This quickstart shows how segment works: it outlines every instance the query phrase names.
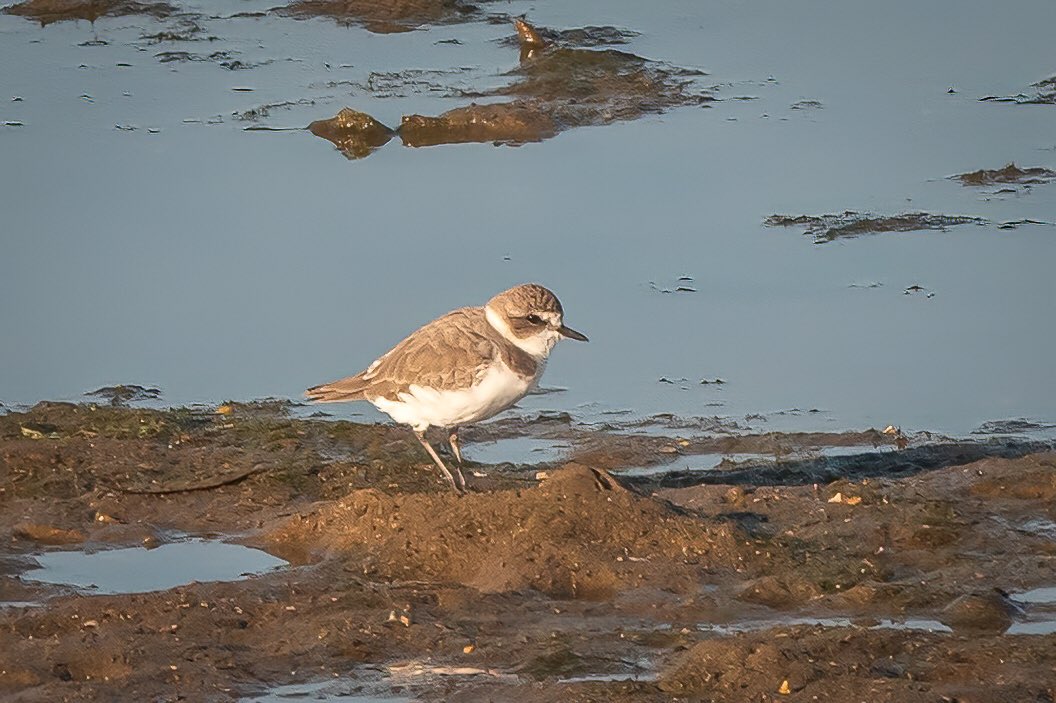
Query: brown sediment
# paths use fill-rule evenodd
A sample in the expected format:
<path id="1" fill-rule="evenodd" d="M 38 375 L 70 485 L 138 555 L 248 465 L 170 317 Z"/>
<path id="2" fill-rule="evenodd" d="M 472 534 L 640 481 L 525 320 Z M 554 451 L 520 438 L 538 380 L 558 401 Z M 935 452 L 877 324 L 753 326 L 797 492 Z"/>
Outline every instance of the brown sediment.
<path id="1" fill-rule="evenodd" d="M 66 20 L 87 20 L 93 22 L 101 17 L 108 16 L 113 17 L 135 15 L 143 15 L 159 18 L 165 18 L 177 11 L 173 6 L 164 2 L 153 2 L 145 3 L 132 0 L 25 0 L 2 10 L 7 13 L 21 16 L 38 21 L 43 25 Z"/>
<path id="2" fill-rule="evenodd" d="M 998 184 L 1012 184 L 1023 185 L 1044 184 L 1056 179 L 1056 171 L 1041 167 L 1023 169 L 1018 167 L 1014 163 L 1010 163 L 1003 168 L 991 170 L 982 169 L 975 171 L 956 175 L 950 177 L 958 180 L 965 186 L 986 186 Z"/>
<path id="3" fill-rule="evenodd" d="M 400 136 L 406 146 L 418 147 L 445 144 L 477 142 L 489 142 L 513 145 L 539 141 L 554 136 L 557 132 L 557 126 L 550 116 L 532 106 L 515 103 L 472 105 L 451 110 L 436 117 L 417 115 L 403 116 L 399 131 Z"/>
<path id="4" fill-rule="evenodd" d="M 331 142 L 349 159 L 364 158 L 391 140 L 394 132 L 370 116 L 345 107 L 334 118 L 312 122 L 307 128 L 310 132 Z"/>
<path id="5" fill-rule="evenodd" d="M 289 401 L 274 400 L 196 409 L 158 410 L 48 402 L 0 418 L 0 599 L 38 604 L 0 608 L 0 696 L 21 701 L 156 700 L 176 692 L 188 700 L 232 700 L 284 684 L 335 681 L 359 695 L 402 695 L 428 701 L 668 701 L 672 696 L 717 701 L 776 699 L 904 701 L 963 700 L 1044 700 L 1056 692 L 1056 604 L 1017 599 L 1017 592 L 1053 585 L 1056 455 L 1036 444 L 1000 441 L 950 446 L 945 453 L 882 450 L 886 463 L 842 456 L 824 472 L 708 472 L 711 482 L 646 485 L 611 475 L 582 458 L 535 481 L 533 469 L 473 465 L 472 492 L 461 498 L 447 491 L 405 428 L 293 418 Z M 20 580 L 33 551 L 155 544 L 174 532 L 234 536 L 288 559 L 295 565 L 238 582 L 197 583 L 152 593 L 93 595 Z M 847 435 L 754 435 L 693 438 L 751 451 L 886 441 L 882 432 Z M 477 427 L 480 436 L 532 428 L 557 436 L 578 430 L 565 416 Z M 636 439 L 594 428 L 594 456 Z M 907 618 L 936 622 L 931 632 L 898 628 Z M 50 428 L 47 434 L 24 436 L 26 426 Z M 681 448 L 675 437 L 655 438 Z"/>
<path id="6" fill-rule="evenodd" d="M 483 17 L 477 5 L 459 0 L 296 0 L 279 11 L 283 14 L 298 18 L 325 17 L 344 24 L 358 24 L 375 33 L 391 33 L 411 31 L 421 26 L 476 20 Z"/>
<path id="7" fill-rule="evenodd" d="M 659 688 L 671 695 L 700 696 L 708 700 L 729 700 L 886 701 L 906 703 L 946 700 L 1028 701 L 1049 699 L 1056 691 L 1056 681 L 1051 674 L 1051 659 L 1042 647 L 1010 648 L 1006 638 L 857 629 L 796 627 L 778 633 L 758 633 L 698 643 L 660 676 Z"/>
<path id="8" fill-rule="evenodd" d="M 880 216 L 848 210 L 841 213 L 810 216 L 771 215 L 764 220 L 764 224 L 769 227 L 802 227 L 805 235 L 812 236 L 815 243 L 825 243 L 840 239 L 887 232 L 900 232 L 933 230 L 946 231 L 953 227 L 968 224 L 982 225 L 989 223 L 985 219 L 976 217 L 956 216 L 921 212 L 900 214 L 891 216 Z"/>
<path id="9" fill-rule="evenodd" d="M 710 96 L 689 90 L 688 81 L 679 71 L 629 53 L 609 49 L 595 50 L 555 47 L 524 62 L 510 74 L 515 80 L 508 86 L 495 90 L 494 94 L 515 97 L 524 104 L 548 115 L 563 129 L 637 119 L 648 114 L 658 114 L 674 107 L 693 104 L 700 105 L 711 100 Z"/>

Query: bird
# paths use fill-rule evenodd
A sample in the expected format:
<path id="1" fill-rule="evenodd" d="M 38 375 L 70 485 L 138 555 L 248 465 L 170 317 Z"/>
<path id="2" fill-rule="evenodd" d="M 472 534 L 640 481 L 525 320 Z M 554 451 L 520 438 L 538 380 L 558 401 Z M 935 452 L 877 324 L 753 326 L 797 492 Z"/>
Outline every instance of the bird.
<path id="1" fill-rule="evenodd" d="M 589 338 L 564 324 L 564 311 L 556 295 L 540 284 L 520 284 L 493 296 L 484 306 L 458 308 L 417 329 L 358 374 L 310 388 L 304 393 L 309 400 L 320 402 L 367 401 L 399 423 L 409 426 L 450 487 L 461 494 L 466 491 L 459 434 L 460 428 L 492 417 L 516 404 L 538 384 L 552 349 L 561 338 L 587 342 Z M 448 431 L 448 441 L 458 464 L 453 475 L 424 435 L 431 426 Z"/>

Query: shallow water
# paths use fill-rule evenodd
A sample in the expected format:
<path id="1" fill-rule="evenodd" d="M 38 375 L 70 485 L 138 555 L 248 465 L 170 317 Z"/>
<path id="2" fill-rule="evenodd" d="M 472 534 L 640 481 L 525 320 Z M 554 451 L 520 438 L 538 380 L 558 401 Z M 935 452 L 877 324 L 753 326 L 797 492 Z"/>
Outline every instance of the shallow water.
<path id="1" fill-rule="evenodd" d="M 484 464 L 496 464 L 511 461 L 511 457 L 524 457 L 524 463 L 535 464 L 555 463 L 568 455 L 570 447 L 555 441 L 528 437 L 515 437 L 493 441 L 472 443 L 465 444 L 464 454 L 467 459 Z"/>
<path id="2" fill-rule="evenodd" d="M 558 408 L 590 421 L 614 410 L 739 417 L 789 408 L 824 409 L 779 420 L 798 428 L 837 429 L 892 425 L 963 435 L 989 420 L 1019 417 L 1056 421 L 1056 377 L 1050 366 L 1056 328 L 1047 322 L 1056 292 L 1056 229 L 1040 224 L 1002 231 L 998 222 L 1025 219 L 1056 222 L 1056 183 L 1005 193 L 963 186 L 945 176 L 1007 164 L 1056 167 L 1052 106 L 978 102 L 985 95 L 1012 95 L 1054 72 L 1050 37 L 1056 4 L 1035 0 L 1007 8 L 980 0 L 840 5 L 813 0 L 708 5 L 682 0 L 656 8 L 627 0 L 613 3 L 508 2 L 500 10 L 557 29 L 603 23 L 639 32 L 621 50 L 703 71 L 719 102 L 626 123 L 570 130 L 542 143 L 515 148 L 468 144 L 416 149 L 390 144 L 363 160 L 349 161 L 311 133 L 244 131 L 246 126 L 303 127 L 349 105 L 393 126 L 404 113 L 436 114 L 467 102 L 422 86 L 372 93 L 358 86 L 373 72 L 439 70 L 442 87 L 490 88 L 517 63 L 516 49 L 496 41 L 512 34 L 510 26 L 474 23 L 383 36 L 325 20 L 217 17 L 200 21 L 216 41 L 151 44 L 140 37 L 165 27 L 138 16 L 40 26 L 0 14 L 0 124 L 0 154 L 0 244 L 0 316 L 4 337 L 0 397 L 6 406 L 65 398 L 114 382 L 159 385 L 171 404 L 299 395 L 306 386 L 357 371 L 418 325 L 455 306 L 478 303 L 513 283 L 537 279 L 559 292 L 572 325 L 591 335 L 591 343 L 556 349 L 545 382 L 569 391 L 527 398 L 525 409 Z M 914 211 L 985 218 L 992 224 L 933 232 L 885 233 L 818 245 L 794 229 L 763 227 L 769 214 L 818 215 L 849 210 L 884 214 Z M 176 50 L 207 54 L 221 49 L 256 68 L 232 72 L 211 61 L 161 63 L 155 54 Z M 273 2 L 176 3 L 221 15 L 271 7 Z M 302 101 L 251 124 L 231 114 L 282 101 Z M 686 275 L 694 292 L 666 293 Z M 935 296 L 903 294 L 917 284 Z M 791 108 L 808 99 L 821 107 Z"/>
<path id="3" fill-rule="evenodd" d="M 236 580 L 284 566 L 286 562 L 262 551 L 235 544 L 196 539 L 162 545 L 153 549 L 135 548 L 106 550 L 90 553 L 83 551 L 54 551 L 34 556 L 41 567 L 21 574 L 22 580 L 65 585 L 104 594 L 136 593 L 163 590 L 195 582 Z"/>
<path id="4" fill-rule="evenodd" d="M 830 628 L 843 627 L 856 627 L 855 621 L 850 618 L 842 617 L 816 618 L 803 617 L 769 620 L 746 621 L 726 624 L 706 623 L 698 625 L 699 630 L 726 636 L 763 630 L 775 627 L 814 626 Z M 949 633 L 954 632 L 950 627 L 936 620 L 911 618 L 902 620 L 883 619 L 865 626 L 868 629 L 887 629 L 906 630 L 941 633 Z"/>
<path id="5" fill-rule="evenodd" d="M 264 695 L 241 699 L 246 703 L 285 703 L 304 700 L 325 701 L 329 703 L 407 703 L 413 699 L 405 697 L 364 695 L 340 692 L 348 688 L 348 684 L 340 682 L 325 681 L 315 683 L 287 685 L 276 687 Z"/>

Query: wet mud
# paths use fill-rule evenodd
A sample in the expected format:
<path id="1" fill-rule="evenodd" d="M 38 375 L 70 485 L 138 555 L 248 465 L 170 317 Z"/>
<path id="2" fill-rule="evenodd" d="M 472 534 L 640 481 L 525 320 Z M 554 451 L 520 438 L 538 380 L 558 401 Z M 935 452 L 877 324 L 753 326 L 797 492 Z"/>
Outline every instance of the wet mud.
<path id="1" fill-rule="evenodd" d="M 36 21 L 43 25 L 72 20 L 86 20 L 93 22 L 102 17 L 117 17 L 141 15 L 162 19 L 176 13 L 176 7 L 164 2 L 137 2 L 133 0 L 26 0 L 3 9 L 5 13 L 22 16 Z"/>
<path id="2" fill-rule="evenodd" d="M 689 439 L 575 425 L 565 415 L 514 418 L 474 428 L 478 442 L 534 431 L 570 445 L 575 460 L 556 467 L 470 464 L 471 494 L 461 498 L 445 490 L 408 431 L 396 427 L 296 418 L 289 402 L 265 401 L 173 410 L 48 403 L 0 417 L 0 628 L 0 696 L 20 701 L 170 700 L 229 701 L 274 692 L 325 692 L 431 701 L 487 701 L 847 700 L 903 701 L 966 700 L 1050 700 L 1056 690 L 1056 599 L 1053 588 L 1056 457 L 1051 446 L 1006 438 L 972 444 L 917 435 L 900 451 L 889 432 L 751 435 L 726 426 Z M 67 552 L 185 544 L 188 535 L 241 542 L 289 563 L 232 580 L 196 582 L 148 592 L 107 592 L 31 578 L 35 564 Z M 645 482 L 617 471 L 645 455 L 703 449 L 724 442 L 724 451 L 774 451 L 772 466 L 700 472 L 693 481 Z M 876 448 L 811 464 L 794 455 L 839 446 Z M 25 434 L 26 427 L 49 427 L 47 434 Z"/>
<path id="3" fill-rule="evenodd" d="M 398 135 L 405 146 L 418 147 L 463 143 L 487 143 L 515 145 L 541 141 L 568 129 L 637 119 L 649 114 L 658 114 L 677 106 L 706 104 L 713 99 L 708 93 L 692 87 L 692 79 L 700 73 L 672 67 L 625 52 L 576 46 L 577 41 L 589 47 L 612 43 L 631 35 L 616 29 L 596 27 L 547 33 L 519 20 L 515 24 L 521 49 L 521 64 L 508 74 L 509 85 L 477 94 L 461 88 L 460 93 L 477 98 L 500 97 L 511 98 L 504 102 L 479 104 L 475 102 L 435 116 L 405 114 L 398 129 L 389 129 L 369 116 L 346 107 L 335 118 L 315 122 L 308 128 L 312 133 L 327 139 L 349 158 L 362 158 L 381 146 L 378 135 L 384 132 Z"/>

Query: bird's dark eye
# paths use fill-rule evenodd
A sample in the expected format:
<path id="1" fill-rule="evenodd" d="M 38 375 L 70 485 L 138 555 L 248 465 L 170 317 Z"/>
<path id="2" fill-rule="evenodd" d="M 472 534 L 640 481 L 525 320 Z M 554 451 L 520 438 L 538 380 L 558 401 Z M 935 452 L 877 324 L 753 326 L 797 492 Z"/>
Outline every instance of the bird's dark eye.
<path id="1" fill-rule="evenodd" d="M 525 320 L 531 324 L 535 325 L 539 325 L 543 324 L 543 320 L 537 315 L 533 314 L 530 314 L 525 317 Z"/>

